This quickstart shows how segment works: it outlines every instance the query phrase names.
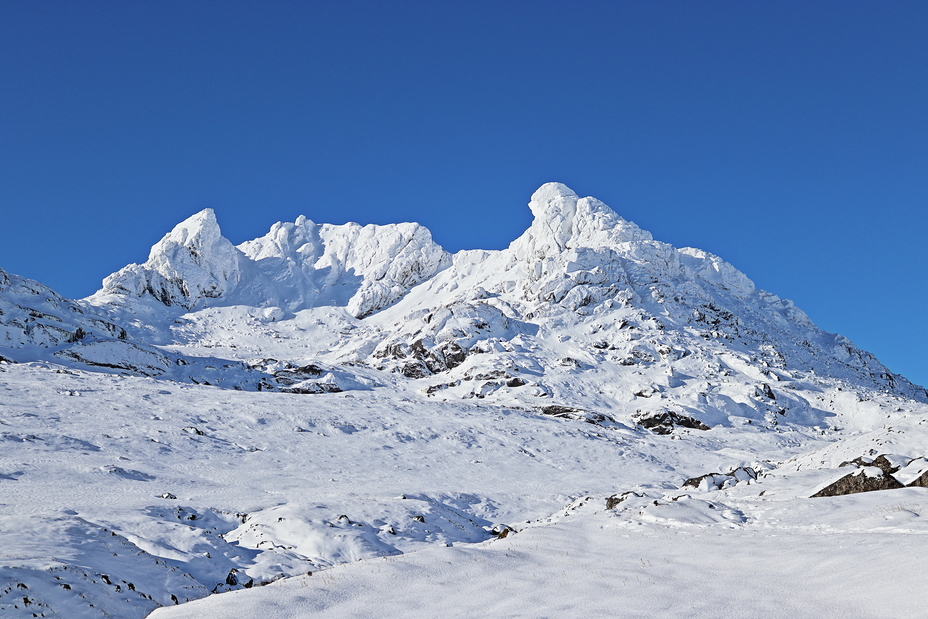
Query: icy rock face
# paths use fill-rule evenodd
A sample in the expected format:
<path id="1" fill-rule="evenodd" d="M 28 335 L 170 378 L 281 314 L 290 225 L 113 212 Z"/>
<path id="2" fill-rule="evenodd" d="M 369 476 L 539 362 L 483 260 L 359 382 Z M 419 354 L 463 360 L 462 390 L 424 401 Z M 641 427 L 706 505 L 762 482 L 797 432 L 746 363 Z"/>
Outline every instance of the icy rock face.
<path id="1" fill-rule="evenodd" d="M 222 237 L 213 209 L 205 209 L 179 224 L 152 248 L 147 262 L 142 265 L 133 264 L 106 278 L 103 283 L 103 291 L 109 293 L 119 293 L 140 297 L 147 293 L 167 306 L 176 305 L 191 309 L 202 299 L 217 298 L 236 286 L 241 278 L 243 255 L 226 239 Z"/>
<path id="2" fill-rule="evenodd" d="M 126 338 L 126 333 L 122 327 L 86 311 L 81 305 L 59 295 L 43 284 L 7 273 L 0 268 L 0 348 L 19 349 L 30 346 L 49 348 L 72 344 L 85 339 Z"/>
<path id="3" fill-rule="evenodd" d="M 845 338 L 822 331 L 789 301 L 757 289 L 749 278 L 719 257 L 695 248 L 678 249 L 658 241 L 595 198 L 582 198 L 561 183 L 546 183 L 534 193 L 528 206 L 535 217 L 529 229 L 504 251 L 464 251 L 453 256 L 452 265 L 413 289 L 375 322 L 384 328 L 369 363 L 416 379 L 450 371 L 441 388 L 487 398 L 487 392 L 467 384 L 468 376 L 498 374 L 497 361 L 515 355 L 534 359 L 562 359 L 541 379 L 524 379 L 536 385 L 535 394 L 574 396 L 569 375 L 558 388 L 554 374 L 568 372 L 583 360 L 603 372 L 654 374 L 654 384 L 666 384 L 683 358 L 704 359 L 705 367 L 695 373 L 706 378 L 719 371 L 742 374 L 745 381 L 776 380 L 775 370 L 786 369 L 864 381 L 873 388 L 911 390 L 911 384 L 890 372 L 871 355 L 856 348 Z M 751 405 L 760 421 L 773 425 L 781 414 L 779 406 L 762 398 Z M 650 402 L 641 412 L 661 418 L 684 414 Z M 644 387 L 630 392 L 653 393 L 652 385 Z M 477 363 L 493 370 L 471 370 Z M 696 420 L 711 427 L 711 420 Z M 755 390 L 746 384 L 746 395 Z"/>
<path id="4" fill-rule="evenodd" d="M 561 183 L 547 183 L 534 193 L 529 206 L 535 218 L 529 230 L 510 246 L 511 260 L 528 264 L 528 277 L 536 283 L 528 289 L 542 301 L 561 302 L 574 287 L 587 286 L 666 283 L 683 280 L 724 290 L 744 299 L 755 291 L 753 283 L 742 273 L 716 256 L 694 248 L 676 249 L 665 243 L 654 241 L 650 233 L 627 221 L 602 202 L 592 197 L 581 198 Z M 589 302 L 591 297 L 582 289 L 574 300 Z"/>
<path id="5" fill-rule="evenodd" d="M 326 249 L 314 266 L 322 272 L 329 271 L 322 282 L 331 289 L 348 279 L 360 279 L 360 286 L 347 302 L 348 312 L 358 317 L 363 317 L 397 300 L 408 290 L 450 264 L 450 256 L 433 241 L 428 230 L 417 224 L 407 223 L 382 226 L 369 225 L 365 226 L 350 223 L 342 226 L 322 225 L 319 232 Z"/>
<path id="6" fill-rule="evenodd" d="M 148 261 L 142 265 L 130 265 L 105 279 L 103 288 L 95 297 L 152 297 L 167 306 L 177 305 L 189 309 L 237 304 L 255 306 L 280 306 L 292 311 L 327 305 L 341 306 L 354 316 L 363 317 L 397 300 L 411 287 L 430 277 L 450 263 L 449 255 L 432 241 L 430 233 L 421 225 L 408 223 L 380 226 L 349 223 L 341 226 L 316 224 L 302 216 L 292 223 L 276 222 L 266 235 L 236 247 L 222 236 L 212 210 L 207 209 L 184 221 L 152 248 Z"/>

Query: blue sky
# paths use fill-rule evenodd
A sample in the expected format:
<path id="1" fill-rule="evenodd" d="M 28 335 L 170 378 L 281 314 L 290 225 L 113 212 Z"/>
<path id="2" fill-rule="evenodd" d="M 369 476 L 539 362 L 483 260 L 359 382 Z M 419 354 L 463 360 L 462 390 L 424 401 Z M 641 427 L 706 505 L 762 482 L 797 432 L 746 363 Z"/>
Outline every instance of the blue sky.
<path id="1" fill-rule="evenodd" d="M 928 35 L 928 2 L 399 2 L 60 2 L 6 0 L 0 4 L 0 268 L 46 283 L 68 297 L 94 293 L 103 277 L 130 262 L 143 262 L 151 245 L 179 221 L 205 207 L 215 208 L 226 237 L 237 243 L 263 234 L 272 223 L 302 214 L 320 223 L 420 221 L 449 250 L 504 247 L 531 222 L 526 200 L 541 183 L 555 179 L 606 203 L 665 242 L 707 249 L 734 264 L 763 288 L 793 300 L 826 330 L 842 333 L 911 380 L 928 385 L 926 310 L 928 290 Z"/>

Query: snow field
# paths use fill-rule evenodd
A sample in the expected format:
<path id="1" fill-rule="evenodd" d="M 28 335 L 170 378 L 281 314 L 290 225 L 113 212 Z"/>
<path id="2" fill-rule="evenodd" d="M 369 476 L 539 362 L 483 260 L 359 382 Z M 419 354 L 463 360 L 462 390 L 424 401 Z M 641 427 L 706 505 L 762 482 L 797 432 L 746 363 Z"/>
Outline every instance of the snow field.
<path id="1" fill-rule="evenodd" d="M 928 464 L 928 394 L 840 336 L 819 330 L 793 303 L 757 289 L 746 276 L 711 253 L 663 244 L 598 201 L 551 182 L 532 195 L 533 225 L 506 250 L 445 253 L 420 225 L 318 225 L 302 217 L 236 247 L 222 236 L 213 212 L 200 212 L 163 237 L 143 265 L 130 265 L 105 280 L 103 290 L 83 301 L 66 300 L 40 284 L 0 271 L 0 615 L 13 617 L 326 616 L 592 616 L 851 617 L 915 616 L 926 605 L 919 579 L 928 500 L 921 484 Z M 838 488 L 895 489 L 828 497 Z"/>

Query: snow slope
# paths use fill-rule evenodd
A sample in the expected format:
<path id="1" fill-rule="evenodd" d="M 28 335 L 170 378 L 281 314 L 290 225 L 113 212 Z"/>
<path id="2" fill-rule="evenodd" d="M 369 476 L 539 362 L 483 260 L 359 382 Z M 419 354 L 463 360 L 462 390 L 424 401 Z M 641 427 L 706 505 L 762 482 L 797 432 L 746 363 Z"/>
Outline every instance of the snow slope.
<path id="1" fill-rule="evenodd" d="M 141 617 L 162 606 L 203 598 L 200 602 L 158 610 L 154 616 L 260 616 L 270 606 L 284 616 L 406 615 L 571 616 L 624 608 L 630 616 L 743 615 L 748 604 L 758 616 L 822 616 L 821 604 L 832 604 L 834 616 L 910 615 L 925 602 L 916 581 L 926 488 L 917 487 L 811 499 L 840 479 L 843 488 L 919 481 L 928 457 L 928 394 L 840 336 L 820 331 L 793 303 L 757 289 L 745 275 L 710 253 L 663 244 L 601 203 L 549 182 L 531 198 L 532 226 L 505 250 L 445 253 L 418 224 L 320 226 L 302 217 L 236 247 L 223 237 L 211 210 L 180 223 L 153 248 L 147 261 L 108 276 L 101 291 L 82 301 L 65 300 L 41 285 L 0 271 L 0 611 L 11 616 Z M 862 567 L 872 556 L 895 562 L 889 571 Z M 868 581 L 892 602 L 857 589 Z"/>

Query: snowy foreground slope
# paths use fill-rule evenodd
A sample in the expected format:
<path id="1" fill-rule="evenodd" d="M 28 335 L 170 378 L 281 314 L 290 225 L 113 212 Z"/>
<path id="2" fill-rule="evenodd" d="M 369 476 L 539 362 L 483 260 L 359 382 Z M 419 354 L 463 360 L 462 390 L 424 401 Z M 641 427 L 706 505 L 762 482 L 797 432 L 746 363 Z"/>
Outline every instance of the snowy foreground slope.
<path id="1" fill-rule="evenodd" d="M 148 260 L 108 276 L 101 291 L 83 301 L 66 300 L 40 284 L 0 271 L 0 612 L 11 617 L 128 617 L 387 616 L 723 616 L 842 617 L 919 616 L 928 601 L 923 582 L 928 504 L 928 394 L 840 336 L 820 331 L 794 304 L 758 289 L 734 267 L 703 251 L 660 243 L 598 201 L 551 182 L 532 195 L 533 225 L 506 250 L 445 253 L 420 225 L 318 225 L 302 217 L 236 247 L 223 237 L 211 210 L 184 221 L 152 248 Z"/>

